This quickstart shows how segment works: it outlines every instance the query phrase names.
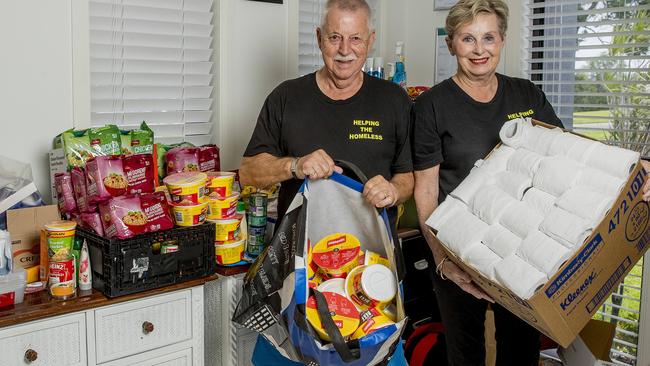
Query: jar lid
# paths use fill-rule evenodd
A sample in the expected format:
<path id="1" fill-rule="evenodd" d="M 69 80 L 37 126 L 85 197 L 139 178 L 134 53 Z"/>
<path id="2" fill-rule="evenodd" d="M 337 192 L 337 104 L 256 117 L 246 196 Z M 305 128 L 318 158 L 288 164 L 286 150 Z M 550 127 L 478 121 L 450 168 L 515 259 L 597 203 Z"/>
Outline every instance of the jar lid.
<path id="1" fill-rule="evenodd" d="M 395 277 L 392 271 L 386 266 L 379 264 L 373 264 L 366 267 L 361 277 L 361 285 L 364 292 L 370 297 L 380 302 L 388 302 L 394 297 L 397 291 L 397 286 Z"/>

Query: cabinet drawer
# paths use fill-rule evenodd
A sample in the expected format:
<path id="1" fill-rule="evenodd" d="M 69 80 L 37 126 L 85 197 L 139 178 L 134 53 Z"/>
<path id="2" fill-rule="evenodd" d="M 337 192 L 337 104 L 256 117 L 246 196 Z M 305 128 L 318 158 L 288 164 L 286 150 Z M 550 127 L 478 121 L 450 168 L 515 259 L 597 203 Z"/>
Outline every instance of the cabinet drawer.
<path id="1" fill-rule="evenodd" d="M 126 303 L 95 310 L 96 360 L 98 364 L 165 346 L 192 338 L 191 289 Z"/>
<path id="2" fill-rule="evenodd" d="M 193 366 L 193 348 L 187 348 L 176 351 L 171 351 L 168 353 L 164 353 L 165 349 L 158 350 L 125 358 L 101 365 L 102 366 Z"/>
<path id="3" fill-rule="evenodd" d="M 51 366 L 86 365 L 86 330 L 85 314 L 82 313 L 28 323 L 21 325 L 0 330 L 0 366 L 17 366 L 21 365 L 40 366 Z M 33 361 L 28 362 L 28 352 Z"/>

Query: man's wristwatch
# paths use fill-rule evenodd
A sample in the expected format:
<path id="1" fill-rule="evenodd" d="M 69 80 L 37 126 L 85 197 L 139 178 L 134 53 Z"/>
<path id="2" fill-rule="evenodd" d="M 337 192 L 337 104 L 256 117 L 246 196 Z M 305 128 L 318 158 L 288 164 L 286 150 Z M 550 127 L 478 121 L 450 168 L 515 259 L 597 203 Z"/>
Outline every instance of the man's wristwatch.
<path id="1" fill-rule="evenodd" d="M 290 170 L 291 174 L 294 179 L 299 179 L 296 172 L 297 168 L 297 164 L 300 158 L 297 157 L 293 159 L 290 166 Z"/>

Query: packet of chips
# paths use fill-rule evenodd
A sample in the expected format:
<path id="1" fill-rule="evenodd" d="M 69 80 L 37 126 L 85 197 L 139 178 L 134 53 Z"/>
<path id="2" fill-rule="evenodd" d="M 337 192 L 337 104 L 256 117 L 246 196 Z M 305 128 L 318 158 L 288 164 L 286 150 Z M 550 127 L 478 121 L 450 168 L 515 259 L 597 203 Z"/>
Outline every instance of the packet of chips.
<path id="1" fill-rule="evenodd" d="M 121 144 L 120 131 L 116 125 L 107 125 L 102 127 L 90 128 L 88 131 L 88 136 L 92 150 L 93 148 L 94 155 L 101 156 L 118 155 L 122 153 L 121 148 Z"/>
<path id="2" fill-rule="evenodd" d="M 90 145 L 90 140 L 86 130 L 81 130 L 75 131 L 73 128 L 62 133 L 63 144 L 64 146 L 64 151 L 68 164 L 69 168 L 78 167 L 83 168 L 89 159 L 95 156 Z"/>
<path id="3" fill-rule="evenodd" d="M 154 146 L 154 135 L 153 131 L 149 127 L 144 120 L 141 124 L 139 129 L 135 129 L 130 131 L 130 151 L 134 154 L 152 154 Z"/>

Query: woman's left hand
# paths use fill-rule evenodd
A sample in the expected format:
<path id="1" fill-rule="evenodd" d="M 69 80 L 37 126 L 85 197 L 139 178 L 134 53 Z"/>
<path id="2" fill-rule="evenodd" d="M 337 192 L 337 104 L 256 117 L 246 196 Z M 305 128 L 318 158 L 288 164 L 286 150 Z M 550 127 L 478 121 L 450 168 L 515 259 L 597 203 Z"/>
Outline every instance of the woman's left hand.
<path id="1" fill-rule="evenodd" d="M 649 176 L 647 176 L 648 179 L 644 185 L 643 190 L 643 198 L 646 202 L 650 201 L 650 165 L 650 161 L 645 160 L 641 160 L 641 163 L 646 172 Z"/>
<path id="2" fill-rule="evenodd" d="M 399 200 L 399 193 L 396 187 L 392 183 L 388 181 L 381 175 L 378 175 L 368 180 L 364 186 L 363 195 L 366 200 L 374 206 L 378 208 L 391 207 Z"/>

